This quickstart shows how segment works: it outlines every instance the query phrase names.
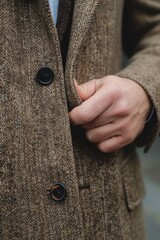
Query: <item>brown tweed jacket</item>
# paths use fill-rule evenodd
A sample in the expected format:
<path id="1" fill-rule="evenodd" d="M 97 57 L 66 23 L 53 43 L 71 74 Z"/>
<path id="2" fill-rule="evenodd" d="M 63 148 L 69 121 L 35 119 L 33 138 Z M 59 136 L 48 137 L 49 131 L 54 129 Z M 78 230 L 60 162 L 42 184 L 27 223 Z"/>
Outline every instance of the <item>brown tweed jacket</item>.
<path id="1" fill-rule="evenodd" d="M 112 154 L 102 154 L 94 146 L 86 140 L 84 131 L 79 127 L 71 127 L 68 118 L 68 111 L 81 103 L 74 86 L 74 79 L 81 83 L 110 74 L 114 74 L 137 81 L 147 91 L 155 106 L 157 114 L 157 120 L 148 135 L 145 145 L 148 149 L 158 132 L 160 124 L 160 0 L 97 0 L 76 0 L 75 4 L 70 44 L 67 58 L 65 74 L 63 68 L 57 32 L 52 20 L 48 0 L 0 0 L 0 65 L 1 69 L 0 76 L 0 122 L 1 130 L 0 137 L 1 189 L 0 193 L 1 207 L 1 239 L 6 240 L 116 240 L 144 240 L 144 234 L 141 204 L 144 194 L 139 162 L 135 149 L 136 142 Z M 45 65 L 54 72 L 54 79 L 51 85 L 43 86 L 36 81 L 37 71 Z M 55 187 L 55 183 L 64 183 L 67 194 L 62 201 L 53 200 L 54 196 L 61 197 L 64 192 L 64 185 L 56 193 L 51 191 L 47 194 L 47 190 Z M 127 55 L 131 57 L 129 64 L 125 69 L 121 70 L 121 56 L 122 44 Z"/>

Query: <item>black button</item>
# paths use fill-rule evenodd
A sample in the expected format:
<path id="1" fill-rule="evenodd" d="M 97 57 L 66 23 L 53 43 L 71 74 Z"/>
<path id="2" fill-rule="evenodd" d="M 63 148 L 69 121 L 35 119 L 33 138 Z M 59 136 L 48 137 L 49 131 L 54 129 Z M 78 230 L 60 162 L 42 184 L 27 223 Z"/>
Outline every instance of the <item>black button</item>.
<path id="1" fill-rule="evenodd" d="M 50 189 L 50 194 L 53 200 L 54 199 L 56 201 L 60 201 L 64 199 L 66 195 L 66 189 L 64 185 L 60 183 L 55 183 L 57 184 L 52 185 Z"/>
<path id="2" fill-rule="evenodd" d="M 42 85 L 48 85 L 52 83 L 54 78 L 54 74 L 52 70 L 51 69 L 47 67 L 44 67 L 40 69 L 37 74 L 37 79 L 38 83 L 40 83 Z"/>

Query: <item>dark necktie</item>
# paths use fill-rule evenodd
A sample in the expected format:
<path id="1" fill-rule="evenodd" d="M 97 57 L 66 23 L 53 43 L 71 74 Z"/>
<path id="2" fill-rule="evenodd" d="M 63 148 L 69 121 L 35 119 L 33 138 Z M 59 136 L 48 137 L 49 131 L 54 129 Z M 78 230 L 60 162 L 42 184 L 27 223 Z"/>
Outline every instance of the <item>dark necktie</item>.
<path id="1" fill-rule="evenodd" d="M 61 51 L 63 63 L 64 69 L 65 67 L 65 66 L 67 55 L 69 43 L 71 30 L 72 21 L 74 6 L 74 0 L 60 0 L 59 3 L 58 15 L 57 24 L 57 29 L 60 43 L 61 49 Z"/>

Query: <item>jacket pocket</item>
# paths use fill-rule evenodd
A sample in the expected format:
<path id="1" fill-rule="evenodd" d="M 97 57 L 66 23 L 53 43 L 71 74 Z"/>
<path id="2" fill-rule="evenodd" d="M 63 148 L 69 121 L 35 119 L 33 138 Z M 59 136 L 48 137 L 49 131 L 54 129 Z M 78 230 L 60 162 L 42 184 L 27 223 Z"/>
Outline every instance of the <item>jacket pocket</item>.
<path id="1" fill-rule="evenodd" d="M 134 153 L 128 156 L 127 157 L 125 163 L 122 168 L 122 179 L 125 195 L 125 197 L 127 204 L 129 210 L 134 210 L 142 201 L 145 195 L 145 190 L 143 181 L 142 177 L 140 161 L 139 160 L 136 152 L 134 152 Z"/>

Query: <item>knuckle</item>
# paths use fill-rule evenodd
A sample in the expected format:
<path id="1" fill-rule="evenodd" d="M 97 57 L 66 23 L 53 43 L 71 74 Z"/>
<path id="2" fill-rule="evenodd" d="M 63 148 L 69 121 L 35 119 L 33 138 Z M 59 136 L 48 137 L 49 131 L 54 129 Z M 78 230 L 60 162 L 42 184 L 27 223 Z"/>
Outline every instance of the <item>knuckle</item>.
<path id="1" fill-rule="evenodd" d="M 118 110 L 116 111 L 118 111 L 118 115 L 123 116 L 125 116 L 129 114 L 130 110 L 129 106 L 127 102 L 127 101 L 124 100 L 120 102 L 118 106 Z"/>
<path id="2" fill-rule="evenodd" d="M 110 83 L 109 90 L 110 88 L 109 94 L 112 99 L 118 99 L 121 95 L 121 90 L 120 89 L 116 84 Z"/>

